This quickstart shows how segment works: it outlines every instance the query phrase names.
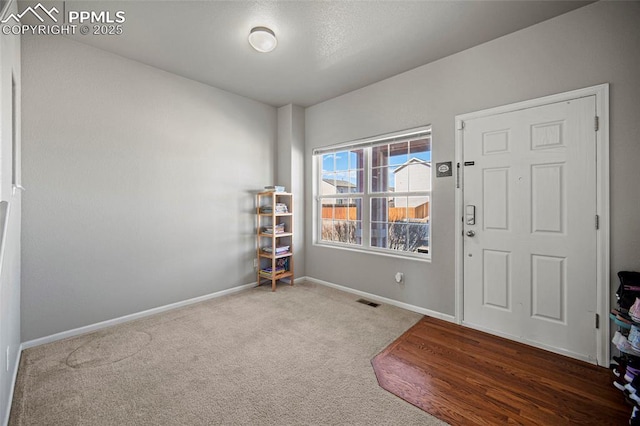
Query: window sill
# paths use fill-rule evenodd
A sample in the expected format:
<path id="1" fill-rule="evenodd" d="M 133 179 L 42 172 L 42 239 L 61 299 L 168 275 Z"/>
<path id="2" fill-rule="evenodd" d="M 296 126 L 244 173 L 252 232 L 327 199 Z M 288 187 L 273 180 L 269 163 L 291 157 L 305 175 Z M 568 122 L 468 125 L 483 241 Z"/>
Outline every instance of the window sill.
<path id="1" fill-rule="evenodd" d="M 314 242 L 312 246 L 317 247 L 342 250 L 366 254 L 369 254 L 405 260 L 427 263 L 431 263 L 431 255 L 430 253 L 426 255 L 410 254 L 401 255 L 386 251 L 380 250 L 360 248 L 356 246 L 351 247 L 349 246 L 335 244 Z"/>

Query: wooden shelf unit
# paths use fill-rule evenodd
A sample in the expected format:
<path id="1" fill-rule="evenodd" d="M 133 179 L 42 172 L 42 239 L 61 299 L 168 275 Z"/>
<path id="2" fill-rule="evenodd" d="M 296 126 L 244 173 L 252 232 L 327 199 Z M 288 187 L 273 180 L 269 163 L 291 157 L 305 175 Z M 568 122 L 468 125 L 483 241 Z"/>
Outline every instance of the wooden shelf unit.
<path id="1" fill-rule="evenodd" d="M 293 255 L 294 251 L 293 242 L 294 231 L 293 214 L 293 194 L 284 192 L 261 192 L 257 194 L 256 205 L 257 227 L 257 282 L 258 286 L 265 282 L 271 282 L 272 291 L 276 291 L 276 282 L 287 277 L 291 286 L 294 282 L 294 260 Z M 276 203 L 286 204 L 287 208 L 287 213 L 276 213 Z M 276 247 L 289 246 L 288 252 L 276 254 Z M 276 271 L 280 264 L 284 264 L 285 269 L 274 274 L 265 270 L 269 267 L 272 271 Z M 284 232 L 276 233 L 274 228 L 279 224 L 284 224 Z M 273 211 L 264 213 L 260 209 L 269 205 Z M 267 226 L 272 226 L 273 233 L 264 232 Z M 265 252 L 263 248 L 270 248 L 272 252 Z"/>

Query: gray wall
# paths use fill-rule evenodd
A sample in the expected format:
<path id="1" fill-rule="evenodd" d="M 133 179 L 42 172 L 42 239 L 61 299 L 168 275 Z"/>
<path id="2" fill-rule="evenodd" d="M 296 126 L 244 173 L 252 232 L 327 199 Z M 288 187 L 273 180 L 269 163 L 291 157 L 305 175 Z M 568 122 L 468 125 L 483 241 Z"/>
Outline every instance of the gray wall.
<path id="1" fill-rule="evenodd" d="M 13 188 L 12 182 L 13 160 L 13 136 L 14 132 L 12 90 L 12 75 L 15 83 L 16 113 L 16 153 L 18 161 L 16 165 L 16 183 L 20 183 L 20 94 L 21 86 L 20 39 L 16 36 L 0 35 L 0 92 L 2 96 L 0 110 L 0 236 L 1 239 L 0 250 L 0 425 L 8 421 L 9 406 L 14 375 L 17 370 L 20 341 L 20 259 L 21 205 L 22 192 Z M 15 1 L 8 6 L 13 13 L 17 10 Z"/>
<path id="2" fill-rule="evenodd" d="M 273 181 L 277 119 L 275 108 L 149 67 L 61 37 L 24 37 L 23 42 L 23 181 L 28 190 L 24 197 L 22 340 L 26 341 L 59 332 L 256 281 L 252 261 L 255 256 L 255 190 Z"/>
<path id="3" fill-rule="evenodd" d="M 304 155 L 305 151 L 304 138 L 304 108 L 296 105 L 289 104 L 278 109 L 278 130 L 276 164 L 276 184 L 285 186 L 287 191 L 294 195 L 294 271 L 296 279 L 305 276 L 305 257 L 304 234 L 305 225 L 304 198 Z"/>
<path id="4" fill-rule="evenodd" d="M 460 114 L 604 83 L 611 83 L 610 101 L 611 111 L 611 275 L 622 269 L 640 269 L 640 220 L 636 217 L 640 207 L 640 106 L 640 2 L 598 2 L 556 18 L 314 106 L 306 109 L 306 191 L 311 194 L 311 152 L 313 148 L 428 124 L 433 124 L 433 162 L 454 160 L 454 116 Z M 313 277 L 447 314 L 454 315 L 454 211 L 455 183 L 453 178 L 438 178 L 433 183 L 432 262 L 426 263 L 318 247 L 312 244 L 312 223 L 306 226 L 307 275 Z M 393 276 L 396 271 L 405 272 L 406 284 L 401 286 L 394 283 Z M 307 211 L 311 211 L 311 197 L 307 196 Z"/>

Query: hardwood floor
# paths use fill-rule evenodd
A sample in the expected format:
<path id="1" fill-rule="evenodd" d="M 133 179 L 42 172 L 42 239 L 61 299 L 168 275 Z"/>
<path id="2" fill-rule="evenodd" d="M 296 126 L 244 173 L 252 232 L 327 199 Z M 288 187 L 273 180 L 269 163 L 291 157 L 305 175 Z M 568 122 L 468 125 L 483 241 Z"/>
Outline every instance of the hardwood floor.
<path id="1" fill-rule="evenodd" d="M 586 424 L 603 425 L 627 425 L 632 408 L 625 404 L 623 394 L 612 386 L 613 377 L 608 369 L 596 366 L 433 318 L 425 317 L 373 359 L 372 363 L 380 386 L 425 411 L 453 425 L 524 424 L 535 425 Z"/>

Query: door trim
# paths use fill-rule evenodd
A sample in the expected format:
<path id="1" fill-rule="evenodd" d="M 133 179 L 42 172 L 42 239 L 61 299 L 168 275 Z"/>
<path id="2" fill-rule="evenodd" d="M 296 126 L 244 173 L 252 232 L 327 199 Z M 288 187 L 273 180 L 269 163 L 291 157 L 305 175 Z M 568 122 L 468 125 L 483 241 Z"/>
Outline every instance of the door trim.
<path id="1" fill-rule="evenodd" d="M 599 127 L 596 134 L 596 213 L 599 217 L 599 228 L 597 232 L 596 299 L 596 311 L 594 315 L 594 328 L 595 326 L 595 314 L 599 314 L 600 326 L 596 331 L 596 364 L 603 366 L 608 365 L 610 357 L 610 331 L 608 314 L 610 309 L 610 228 L 609 159 L 609 83 L 599 85 L 502 106 L 455 116 L 455 158 L 458 165 L 456 181 L 460 183 L 456 189 L 455 206 L 455 236 L 455 322 L 465 326 L 463 317 L 464 267 L 463 251 L 464 247 L 463 228 L 463 192 L 462 188 L 464 167 L 463 168 L 463 122 L 467 120 L 501 114 L 589 96 L 596 96 L 596 114 L 599 118 Z M 536 345 L 528 341 L 519 340 L 524 343 L 576 358 L 576 354 L 564 352 L 560 349 Z M 583 359 L 589 363 L 594 360 Z"/>

